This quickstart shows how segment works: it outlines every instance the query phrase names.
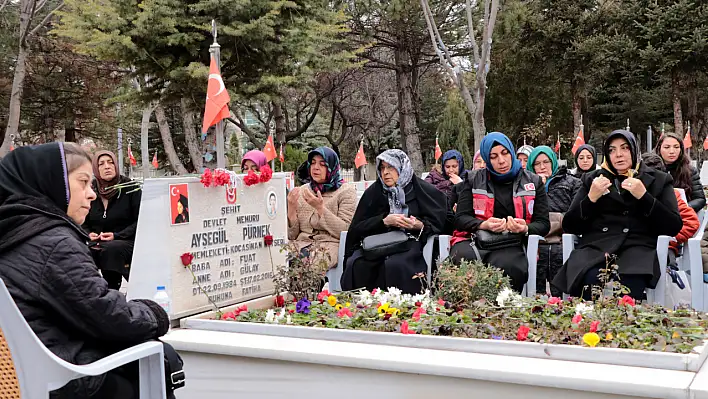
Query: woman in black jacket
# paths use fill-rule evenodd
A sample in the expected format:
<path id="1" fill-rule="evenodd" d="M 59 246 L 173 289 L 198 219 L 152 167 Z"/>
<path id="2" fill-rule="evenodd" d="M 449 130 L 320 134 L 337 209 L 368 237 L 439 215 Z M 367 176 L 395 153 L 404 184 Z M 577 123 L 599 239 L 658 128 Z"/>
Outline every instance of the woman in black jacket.
<path id="1" fill-rule="evenodd" d="M 402 150 L 388 150 L 376 157 L 378 180 L 366 190 L 360 200 L 348 231 L 345 248 L 345 268 L 341 281 L 342 289 L 347 290 L 362 288 L 367 289 L 397 287 L 405 293 L 415 294 L 421 292 L 421 282 L 412 276 L 427 270 L 422 251 L 428 237 L 438 234 L 442 231 L 446 217 L 446 196 L 432 185 L 415 176 L 408 157 Z M 361 248 L 361 241 L 366 237 L 400 229 L 414 238 L 408 240 L 405 250 L 376 259 L 367 259 Z"/>
<path id="2" fill-rule="evenodd" d="M 93 170 L 96 179 L 93 186 L 94 191 L 98 194 L 98 198 L 91 205 L 91 210 L 83 226 L 92 241 L 91 249 L 98 266 L 111 289 L 120 289 L 122 278 L 129 279 L 129 275 L 137 226 L 141 197 L 141 191 L 131 187 L 116 188 L 115 185 L 130 183 L 131 180 L 118 174 L 116 158 L 111 151 L 99 151 L 93 157 Z"/>
<path id="3" fill-rule="evenodd" d="M 676 236 L 682 228 L 682 223 L 673 189 L 671 176 L 647 167 L 641 163 L 635 136 L 628 131 L 618 129 L 609 135 L 602 147 L 606 157 L 601 169 L 586 174 L 582 180 L 583 184 L 563 220 L 563 231 L 581 236 L 579 243 L 552 283 L 558 289 L 571 295 L 591 299 L 591 288 L 600 284 L 599 273 L 607 264 L 606 253 L 617 258 L 611 262 L 617 262 L 620 283 L 630 289 L 630 296 L 642 300 L 646 287 L 652 288 L 656 286 L 660 273 L 656 249 L 657 239 L 659 235 Z"/>
<path id="4" fill-rule="evenodd" d="M 597 169 L 597 156 L 595 148 L 592 145 L 584 144 L 579 146 L 575 153 L 575 161 L 576 167 L 571 172 L 575 177 L 582 178 L 583 175 L 589 172 L 591 172 Z"/>
<path id="5" fill-rule="evenodd" d="M 683 141 L 679 136 L 673 133 L 666 133 L 660 139 L 656 147 L 666 166 L 667 172 L 672 176 L 675 188 L 684 189 L 689 205 L 697 213 L 706 206 L 706 198 L 700 178 L 699 170 L 691 165 L 690 157 L 685 152 Z"/>
<path id="6" fill-rule="evenodd" d="M 57 356 L 72 364 L 86 364 L 94 362 L 117 351 L 164 335 L 170 326 L 168 316 L 158 304 L 149 300 L 126 301 L 125 296 L 118 291 L 109 289 L 98 271 L 86 243 L 90 240 L 80 226 L 84 220 L 96 195 L 90 186 L 93 176 L 90 156 L 75 143 L 52 143 L 33 147 L 20 147 L 0 161 L 0 275 L 18 308 L 42 343 Z M 137 398 L 138 381 L 136 369 L 125 368 L 102 375 L 75 380 L 53 393 L 52 398 Z"/>

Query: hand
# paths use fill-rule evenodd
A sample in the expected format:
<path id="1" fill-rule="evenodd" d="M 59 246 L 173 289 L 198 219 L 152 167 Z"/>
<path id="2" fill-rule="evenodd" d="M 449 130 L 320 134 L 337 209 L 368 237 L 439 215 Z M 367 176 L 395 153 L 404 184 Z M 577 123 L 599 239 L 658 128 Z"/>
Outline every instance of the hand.
<path id="1" fill-rule="evenodd" d="M 601 196 L 608 192 L 609 188 L 612 184 L 610 180 L 603 176 L 600 176 L 593 179 L 588 196 L 591 202 L 595 203 Z"/>
<path id="2" fill-rule="evenodd" d="M 547 176 L 543 175 L 539 175 L 539 177 L 541 177 L 543 183 L 545 184 L 547 180 Z"/>
<path id="3" fill-rule="evenodd" d="M 456 213 L 457 205 L 457 204 L 456 202 L 453 206 L 453 212 Z"/>
<path id="4" fill-rule="evenodd" d="M 525 233 L 529 230 L 525 220 L 517 218 L 512 218 L 510 215 L 507 219 L 506 229 L 513 233 Z"/>
<path id="5" fill-rule="evenodd" d="M 498 233 L 504 232 L 507 228 L 507 219 L 501 219 L 492 217 L 483 222 L 479 227 L 481 229 Z"/>
<path id="6" fill-rule="evenodd" d="M 288 211 L 293 210 L 296 212 L 298 207 L 299 191 L 300 187 L 294 187 L 289 193 L 287 197 L 287 199 Z"/>
<path id="7" fill-rule="evenodd" d="M 400 214 L 390 214 L 383 219 L 383 223 L 387 226 L 392 227 L 402 227 L 401 224 L 402 224 L 402 220 L 404 216 Z"/>
<path id="8" fill-rule="evenodd" d="M 646 189 L 641 180 L 631 177 L 630 177 L 622 182 L 621 187 L 626 190 L 630 192 L 636 199 L 640 199 L 646 192 Z"/>
<path id="9" fill-rule="evenodd" d="M 95 241 L 99 240 L 100 236 L 98 235 L 100 234 L 94 233 L 93 232 L 89 234 L 89 237 L 91 241 Z"/>
<path id="10" fill-rule="evenodd" d="M 114 233 L 102 233 L 99 235 L 99 239 L 102 241 L 110 241 L 114 240 Z"/>
<path id="11" fill-rule="evenodd" d="M 449 180 L 455 185 L 461 183 L 463 180 L 456 174 L 450 174 L 449 176 Z"/>
<path id="12" fill-rule="evenodd" d="M 324 210 L 324 201 L 319 191 L 316 195 L 311 190 L 305 189 L 303 193 L 303 197 L 307 203 L 311 206 L 321 215 Z"/>
<path id="13" fill-rule="evenodd" d="M 399 226 L 407 230 L 421 230 L 423 227 L 423 223 L 419 220 L 418 220 L 413 216 L 409 217 L 411 218 L 402 218 L 402 222 L 401 220 L 402 226 Z"/>

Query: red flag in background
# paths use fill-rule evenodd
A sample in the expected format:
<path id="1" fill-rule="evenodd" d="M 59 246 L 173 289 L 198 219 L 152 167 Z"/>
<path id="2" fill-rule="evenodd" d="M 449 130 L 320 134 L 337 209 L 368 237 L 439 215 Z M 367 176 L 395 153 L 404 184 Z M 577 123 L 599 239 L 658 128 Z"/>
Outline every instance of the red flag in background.
<path id="1" fill-rule="evenodd" d="M 154 156 L 152 160 L 152 166 L 156 169 L 160 168 L 159 167 L 159 165 L 157 157 L 157 151 L 155 151 Z"/>
<path id="2" fill-rule="evenodd" d="M 128 148 L 128 154 L 131 165 L 136 166 L 137 164 L 137 162 L 135 158 L 132 153 L 130 146 Z"/>
<path id="3" fill-rule="evenodd" d="M 13 151 L 15 149 L 13 145 L 11 143 L 10 147 L 10 150 L 8 151 Z"/>
<path id="4" fill-rule="evenodd" d="M 708 150 L 708 136 L 706 136 L 706 140 L 705 138 L 703 145 L 704 150 Z"/>
<path id="5" fill-rule="evenodd" d="M 265 146 L 263 150 L 263 152 L 266 156 L 267 161 L 269 162 L 276 158 L 277 157 L 272 135 L 269 135 Z"/>
<path id="6" fill-rule="evenodd" d="M 435 154 L 435 159 L 436 161 L 442 156 L 442 152 L 439 146 L 438 139 L 436 136 Z"/>
<path id="7" fill-rule="evenodd" d="M 561 148 L 561 144 L 558 138 L 557 141 L 555 145 L 554 151 L 557 153 L 559 153 Z"/>
<path id="8" fill-rule="evenodd" d="M 284 163 L 284 155 L 283 150 L 283 146 L 282 142 L 280 146 L 279 157 L 280 163 Z"/>
<path id="9" fill-rule="evenodd" d="M 364 142 L 360 143 L 360 146 L 355 158 L 355 168 L 359 168 L 368 163 L 366 159 L 365 154 L 363 148 L 363 143 Z"/>
<path id="10" fill-rule="evenodd" d="M 571 151 L 574 156 L 579 147 L 585 144 L 583 129 L 583 126 L 581 125 Z"/>
<path id="11" fill-rule="evenodd" d="M 230 97 L 226 89 L 215 59 L 211 57 L 209 78 L 208 83 L 206 103 L 202 125 L 202 133 L 206 133 L 209 128 L 230 115 L 228 104 L 230 101 Z"/>
<path id="12" fill-rule="evenodd" d="M 683 142 L 684 146 L 685 149 L 689 149 L 692 148 L 691 131 L 690 126 L 689 126 L 684 138 Z"/>

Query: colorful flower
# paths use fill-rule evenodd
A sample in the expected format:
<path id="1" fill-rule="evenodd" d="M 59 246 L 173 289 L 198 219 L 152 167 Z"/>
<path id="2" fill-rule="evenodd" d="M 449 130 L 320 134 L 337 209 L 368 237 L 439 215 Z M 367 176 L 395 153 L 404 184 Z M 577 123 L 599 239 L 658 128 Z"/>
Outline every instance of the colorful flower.
<path id="1" fill-rule="evenodd" d="M 241 313 L 249 311 L 248 310 L 247 305 L 243 305 L 238 307 L 234 310 L 235 316 L 239 316 Z"/>
<path id="2" fill-rule="evenodd" d="M 234 312 L 227 312 L 222 315 L 221 320 L 235 320 L 236 316 Z"/>
<path id="3" fill-rule="evenodd" d="M 572 319 L 572 323 L 575 324 L 580 324 L 582 322 L 583 318 L 581 314 L 576 314 Z"/>
<path id="4" fill-rule="evenodd" d="M 591 321 L 590 330 L 588 331 L 595 333 L 596 333 L 599 327 L 600 323 L 600 321 L 593 321 L 592 323 Z"/>
<path id="5" fill-rule="evenodd" d="M 627 295 L 625 295 L 619 300 L 618 305 L 619 306 L 624 306 L 628 305 L 634 307 L 636 304 L 635 300 L 631 297 Z"/>
<path id="6" fill-rule="evenodd" d="M 248 174 L 243 179 L 243 181 L 246 186 L 250 186 L 259 183 L 259 177 L 256 175 L 254 171 L 250 170 L 249 170 Z"/>
<path id="7" fill-rule="evenodd" d="M 680 335 L 678 331 L 674 331 L 672 335 L 672 339 L 680 338 Z"/>
<path id="8" fill-rule="evenodd" d="M 280 307 L 286 306 L 285 305 L 285 298 L 281 295 L 279 295 L 275 297 L 275 306 Z"/>
<path id="9" fill-rule="evenodd" d="M 380 305 L 377 307 L 378 313 L 382 314 L 386 314 L 387 313 L 389 308 L 389 304 L 387 303 L 383 303 L 385 304 Z"/>
<path id="10" fill-rule="evenodd" d="M 224 186 L 230 183 L 231 179 L 230 174 L 225 171 L 220 169 L 216 169 L 214 173 L 214 186 Z"/>
<path id="11" fill-rule="evenodd" d="M 521 325 L 517 331 L 517 340 L 520 341 L 526 341 L 528 337 L 529 331 L 530 333 L 530 328 L 524 325 Z"/>
<path id="12" fill-rule="evenodd" d="M 553 296 L 549 298 L 547 303 L 550 305 L 556 305 L 562 303 L 562 299 L 558 297 L 553 297 Z"/>
<path id="13" fill-rule="evenodd" d="M 346 316 L 350 318 L 354 316 L 349 308 L 342 308 L 338 310 L 337 316 L 341 318 Z"/>
<path id="14" fill-rule="evenodd" d="M 614 335 L 610 332 L 609 331 L 606 335 L 605 340 L 609 341 L 613 339 L 614 337 Z"/>
<path id="15" fill-rule="evenodd" d="M 403 321 L 401 324 L 400 332 L 403 334 L 416 334 L 416 331 L 409 328 L 409 325 L 407 321 Z"/>
<path id="16" fill-rule="evenodd" d="M 203 173 L 201 177 L 200 181 L 204 186 L 205 187 L 210 187 L 212 183 L 213 179 L 212 171 L 208 168 L 206 168 Z"/>
<path id="17" fill-rule="evenodd" d="M 344 308 L 345 307 L 341 304 L 336 304 L 335 307 L 336 310 L 340 310 Z"/>
<path id="18" fill-rule="evenodd" d="M 351 303 L 350 302 L 346 302 L 345 306 L 348 307 L 352 306 L 351 305 Z"/>
<path id="19" fill-rule="evenodd" d="M 491 338 L 495 340 L 503 340 L 503 337 L 502 336 L 492 335 L 491 334 Z"/>
<path id="20" fill-rule="evenodd" d="M 320 303 L 324 302 L 324 300 L 328 298 L 331 294 L 328 290 L 324 290 L 318 294 L 317 299 Z"/>
<path id="21" fill-rule="evenodd" d="M 437 303 L 441 306 L 445 306 L 445 301 L 442 299 L 438 299 Z"/>
<path id="22" fill-rule="evenodd" d="M 194 257 L 191 253 L 187 252 L 188 253 L 183 253 L 180 257 L 182 264 L 186 267 L 190 266 L 194 258 Z"/>
<path id="23" fill-rule="evenodd" d="M 337 303 L 337 299 L 335 296 L 331 295 L 330 294 L 327 298 L 327 303 L 331 306 L 335 306 Z"/>
<path id="24" fill-rule="evenodd" d="M 299 313 L 307 314 L 311 313 L 309 308 L 311 304 L 311 302 L 306 298 L 302 298 L 297 302 L 296 307 L 296 312 Z"/>
<path id="25" fill-rule="evenodd" d="M 581 302 L 582 303 L 578 303 L 575 307 L 576 314 L 583 315 L 587 315 L 591 313 L 594 309 L 594 307 Z"/>
<path id="26" fill-rule="evenodd" d="M 260 167 L 260 176 L 259 180 L 261 183 L 265 183 L 271 180 L 273 173 L 272 169 L 267 165 L 263 165 L 265 166 Z"/>
<path id="27" fill-rule="evenodd" d="M 419 321 L 422 315 L 427 313 L 425 309 L 421 307 L 418 307 L 414 312 L 412 316 L 412 317 L 415 321 Z"/>
<path id="28" fill-rule="evenodd" d="M 584 334 L 582 339 L 584 343 L 591 347 L 595 347 L 600 341 L 600 338 L 598 334 L 594 332 L 591 332 Z"/>
<path id="29" fill-rule="evenodd" d="M 269 246 L 271 246 L 273 243 L 273 236 L 271 235 L 265 235 L 264 238 L 264 245 Z"/>
<path id="30" fill-rule="evenodd" d="M 395 317 L 400 314 L 400 309 L 393 307 L 389 307 L 386 312 L 386 313 L 391 315 L 391 316 Z"/>

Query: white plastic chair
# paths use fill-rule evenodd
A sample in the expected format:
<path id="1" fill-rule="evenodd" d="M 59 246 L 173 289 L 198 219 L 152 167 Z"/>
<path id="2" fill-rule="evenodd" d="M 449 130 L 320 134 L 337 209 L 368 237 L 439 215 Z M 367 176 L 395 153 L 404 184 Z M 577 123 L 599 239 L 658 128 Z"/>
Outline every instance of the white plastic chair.
<path id="1" fill-rule="evenodd" d="M 672 239 L 672 237 L 666 236 L 659 236 L 657 240 L 657 244 L 656 248 L 660 271 L 660 277 L 655 289 L 646 289 L 647 301 L 650 303 L 655 303 L 664 306 L 666 301 L 666 276 L 667 260 L 669 247 L 669 243 Z M 576 235 L 570 234 L 563 234 L 563 263 L 565 263 L 574 249 L 578 238 Z"/>
<path id="2" fill-rule="evenodd" d="M 44 346 L 27 323 L 14 302 L 1 278 L 0 280 L 0 326 L 11 355 L 9 362 L 13 364 L 19 386 L 20 394 L 23 399 L 48 399 L 50 391 L 58 389 L 75 379 L 87 376 L 98 376 L 118 367 L 137 360 L 139 361 L 140 399 L 165 399 L 165 384 L 163 356 L 163 345 L 159 342 L 147 342 L 122 351 L 87 365 L 76 365 L 66 362 L 55 355 Z M 0 339 L 0 350 L 4 343 Z M 3 359 L 3 363 L 7 363 L 7 359 Z"/>
<path id="3" fill-rule="evenodd" d="M 708 223 L 708 217 L 703 209 L 699 213 L 699 219 L 701 222 L 699 229 L 694 237 L 690 238 L 684 246 L 683 254 L 679 261 L 679 267 L 683 270 L 690 270 L 690 285 L 692 292 L 692 306 L 695 310 L 702 311 L 708 311 L 708 289 L 703 280 L 703 267 L 700 244 L 703 238 L 705 228 Z"/>

